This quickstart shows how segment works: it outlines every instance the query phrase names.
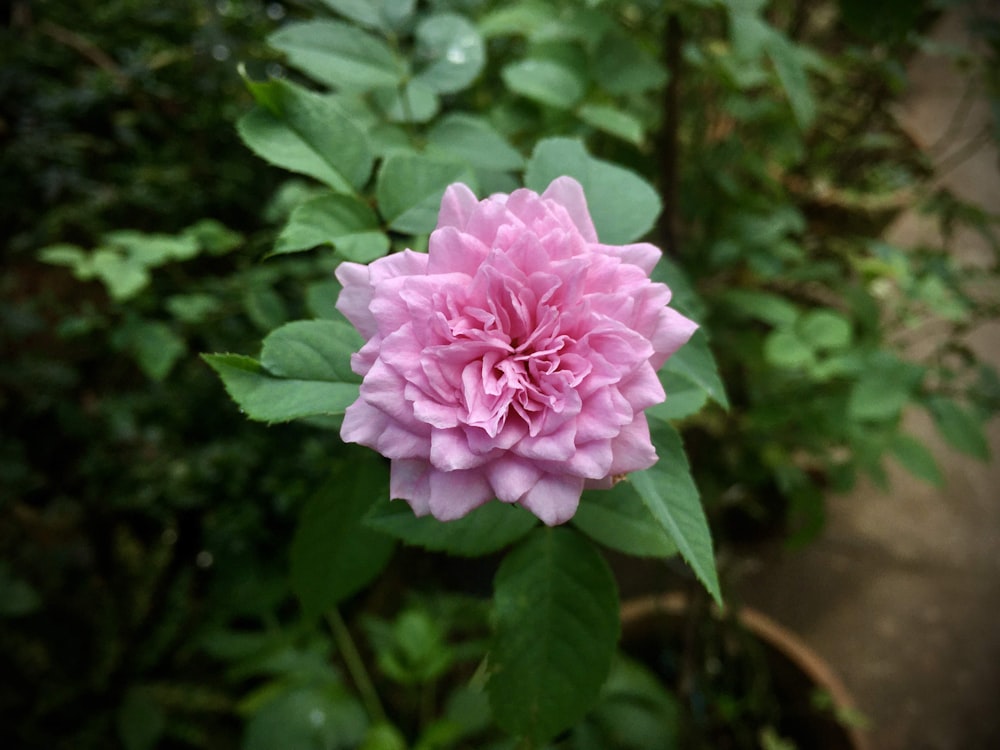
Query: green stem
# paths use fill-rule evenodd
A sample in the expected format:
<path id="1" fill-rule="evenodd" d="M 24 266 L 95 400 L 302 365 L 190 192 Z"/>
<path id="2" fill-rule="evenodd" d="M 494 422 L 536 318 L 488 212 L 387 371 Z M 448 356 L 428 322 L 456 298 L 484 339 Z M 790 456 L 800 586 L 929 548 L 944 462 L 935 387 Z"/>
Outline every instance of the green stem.
<path id="1" fill-rule="evenodd" d="M 385 712 L 363 661 L 351 635 L 345 623 L 337 609 L 333 609 L 326 614 L 326 618 L 335 640 L 348 670 L 373 723 L 383 723 L 387 721 Z"/>

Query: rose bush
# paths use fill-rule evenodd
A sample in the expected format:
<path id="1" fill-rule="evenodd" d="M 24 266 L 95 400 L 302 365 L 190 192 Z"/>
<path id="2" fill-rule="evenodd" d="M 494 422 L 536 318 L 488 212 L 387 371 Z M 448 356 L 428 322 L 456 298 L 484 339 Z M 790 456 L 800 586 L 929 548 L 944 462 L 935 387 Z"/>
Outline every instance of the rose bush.
<path id="1" fill-rule="evenodd" d="M 610 487 L 615 476 L 649 468 L 657 459 L 643 410 L 666 398 L 656 371 L 691 336 L 697 325 L 670 307 L 671 289 L 648 278 L 661 252 L 648 242 L 613 247 L 599 242 L 580 183 L 560 176 L 540 195 L 525 188 L 479 201 L 463 183 L 447 188 L 427 255 L 407 250 L 364 265 L 344 262 L 336 271 L 343 288 L 336 305 L 367 341 L 352 359 L 352 369 L 363 378 L 358 400 L 346 410 L 340 436 L 346 441 L 364 444 L 391 459 L 391 495 L 408 501 L 415 513 L 453 521 L 493 498 L 522 505 L 550 526 L 572 518 L 584 487 Z"/>

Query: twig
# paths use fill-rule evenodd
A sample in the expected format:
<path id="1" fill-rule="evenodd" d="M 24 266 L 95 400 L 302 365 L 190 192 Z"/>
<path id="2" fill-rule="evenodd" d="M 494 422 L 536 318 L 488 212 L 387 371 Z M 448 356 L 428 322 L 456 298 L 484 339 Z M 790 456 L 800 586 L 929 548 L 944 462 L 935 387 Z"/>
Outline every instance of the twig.
<path id="1" fill-rule="evenodd" d="M 348 670 L 370 717 L 374 723 L 386 723 L 386 714 L 366 668 L 347 627 L 340 614 L 335 608 L 326 614 L 326 618 L 338 647 Z"/>
<path id="2" fill-rule="evenodd" d="M 117 85 L 123 90 L 128 87 L 129 79 L 111 57 L 92 42 L 76 32 L 48 21 L 43 21 L 38 26 L 39 31 L 75 51 L 112 77 Z"/>

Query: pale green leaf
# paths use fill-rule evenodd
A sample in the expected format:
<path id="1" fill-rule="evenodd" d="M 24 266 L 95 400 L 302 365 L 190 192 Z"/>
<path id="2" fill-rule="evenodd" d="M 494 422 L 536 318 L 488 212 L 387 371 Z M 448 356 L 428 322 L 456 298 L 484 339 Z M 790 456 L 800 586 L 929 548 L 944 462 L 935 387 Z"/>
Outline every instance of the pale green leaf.
<path id="1" fill-rule="evenodd" d="M 644 136 L 644 129 L 642 123 L 633 115 L 619 108 L 606 105 L 590 104 L 585 104 L 577 110 L 578 117 L 591 126 L 629 142 L 638 145 L 642 143 Z"/>
<path id="2" fill-rule="evenodd" d="M 267 373 L 255 359 L 233 354 L 207 354 L 202 357 L 219 375 L 229 395 L 250 419 L 272 423 L 319 415 L 340 416 L 358 397 L 358 384 L 352 383 L 276 378 Z"/>
<path id="3" fill-rule="evenodd" d="M 333 246 L 342 257 L 355 262 L 365 263 L 387 254 L 389 247 L 389 238 L 379 228 L 377 215 L 367 204 L 351 196 L 332 194 L 314 198 L 296 207 L 276 241 L 273 255 L 295 252 L 326 244 Z"/>
<path id="4" fill-rule="evenodd" d="M 583 187 L 591 215 L 600 240 L 608 244 L 623 244 L 635 241 L 652 228 L 662 208 L 661 200 L 653 187 L 635 173 L 611 163 L 597 159 L 588 154 L 581 141 L 567 138 L 548 138 L 537 143 L 525 172 L 525 185 L 540 193 L 557 177 L 568 175 L 578 180 Z"/>
<path id="5" fill-rule="evenodd" d="M 406 77 L 407 71 L 403 62 L 384 41 L 355 26 L 332 20 L 319 19 L 285 25 L 268 38 L 269 43 L 286 54 L 290 64 L 313 78 L 334 88 L 361 91 L 398 86 Z"/>
<path id="6" fill-rule="evenodd" d="M 513 92 L 543 104 L 562 109 L 572 108 L 582 97 L 585 91 L 584 84 L 577 72 L 555 61 L 543 59 L 527 59 L 507 64 L 500 73 L 506 86 Z"/>
<path id="7" fill-rule="evenodd" d="M 630 474 L 628 479 L 661 527 L 668 533 L 679 551 L 717 603 L 722 603 L 710 531 L 684 451 L 680 436 L 671 426 L 659 422 L 650 424 L 653 443 L 659 455 L 659 461 L 650 469 Z"/>
<path id="8" fill-rule="evenodd" d="M 609 670 L 619 632 L 617 588 L 611 571 L 601 555 L 584 537 L 566 527 L 536 531 L 507 555 L 497 573 L 494 584 L 495 631 L 489 658 L 491 673 L 487 688 L 496 722 L 513 735 L 531 737 L 538 745 L 578 722 L 596 701 Z"/>
<path id="9" fill-rule="evenodd" d="M 247 722 L 241 750 L 353 750 L 359 746 L 365 736 L 368 720 L 362 704 L 341 685 L 328 683 L 279 689 Z"/>
<path id="10" fill-rule="evenodd" d="M 616 27 L 604 35 L 594 52 L 593 76 L 598 85 L 610 93 L 618 95 L 636 94 L 663 86 L 668 78 L 667 72 L 654 55 L 641 46 L 635 36 L 626 33 Z"/>
<path id="11" fill-rule="evenodd" d="M 409 82 L 402 88 L 378 89 L 372 92 L 375 104 L 387 120 L 396 123 L 422 123 L 431 120 L 440 110 L 440 101 L 436 92 L 421 80 L 416 79 Z"/>
<path id="12" fill-rule="evenodd" d="M 382 165 L 377 179 L 376 194 L 380 213 L 391 227 L 397 231 L 415 234 L 429 233 L 436 226 L 441 199 L 447 186 L 456 182 L 462 182 L 475 189 L 474 177 L 467 165 L 460 163 L 412 153 L 397 153 L 389 156 Z"/>
<path id="13" fill-rule="evenodd" d="M 474 167 L 486 170 L 507 171 L 520 169 L 524 162 L 523 156 L 485 121 L 470 115 L 457 113 L 441 118 L 428 133 L 427 139 L 429 147 L 443 151 L 466 162 Z"/>
<path id="14" fill-rule="evenodd" d="M 486 57 L 484 43 L 476 27 L 465 17 L 452 13 L 439 13 L 424 18 L 415 29 L 416 49 L 414 55 L 419 67 L 416 79 L 435 91 L 444 94 L 456 93 L 468 87 L 478 77 L 484 66 Z"/>

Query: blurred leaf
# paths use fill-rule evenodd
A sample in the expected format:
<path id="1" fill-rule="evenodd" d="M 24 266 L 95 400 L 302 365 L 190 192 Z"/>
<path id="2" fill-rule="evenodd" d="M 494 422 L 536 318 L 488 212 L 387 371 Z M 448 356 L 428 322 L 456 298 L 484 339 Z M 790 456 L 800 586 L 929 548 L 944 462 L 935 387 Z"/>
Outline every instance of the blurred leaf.
<path id="1" fill-rule="evenodd" d="M 796 306 L 783 297 L 776 294 L 740 289 L 733 289 L 725 292 L 721 297 L 721 301 L 746 316 L 763 321 L 777 327 L 788 327 L 794 325 L 798 318 L 799 313 Z"/>
<path id="2" fill-rule="evenodd" d="M 0 618 L 15 617 L 30 614 L 38 610 L 41 604 L 41 600 L 35 589 L 26 582 L 12 574 L 8 563 L 0 560 Z"/>
<path id="3" fill-rule="evenodd" d="M 594 64 L 592 74 L 596 82 L 607 92 L 618 95 L 636 94 L 663 86 L 668 78 L 667 72 L 657 59 L 638 42 L 635 36 L 616 28 L 603 36 L 593 55 Z"/>
<path id="4" fill-rule="evenodd" d="M 358 398 L 358 385 L 354 383 L 288 379 L 271 377 L 254 358 L 233 354 L 205 354 L 201 357 L 217 372 L 230 396 L 250 419 L 272 423 L 319 415 L 342 415 L 348 406 Z"/>
<path id="5" fill-rule="evenodd" d="M 482 38 L 474 25 L 464 17 L 453 13 L 439 13 L 424 18 L 417 26 L 415 32 L 416 47 L 414 57 L 420 67 L 416 79 L 439 93 L 446 94 L 456 93 L 468 87 L 479 75 L 485 64 L 485 50 Z"/>
<path id="6" fill-rule="evenodd" d="M 928 482 L 938 487 L 942 487 L 944 483 L 944 478 L 933 456 L 924 444 L 911 436 L 903 434 L 897 434 L 890 445 L 890 451 L 903 467 L 915 476 Z"/>
<path id="7" fill-rule="evenodd" d="M 291 546 L 291 583 L 307 618 L 313 618 L 330 609 L 375 579 L 391 558 L 395 545 L 392 538 L 363 524 L 362 519 L 372 506 L 388 497 L 388 472 L 382 458 L 372 451 L 352 448 L 336 463 L 328 481 L 308 502 L 302 512 Z"/>
<path id="8" fill-rule="evenodd" d="M 764 342 L 764 353 L 767 363 L 775 367 L 789 369 L 807 368 L 815 363 L 815 355 L 812 347 L 797 334 L 794 330 L 786 328 L 780 328 L 769 333 Z"/>
<path id="9" fill-rule="evenodd" d="M 242 299 L 243 306 L 247 315 L 258 329 L 266 333 L 272 331 L 286 322 L 289 315 L 284 299 L 270 286 L 264 283 L 251 283 L 245 289 Z"/>
<path id="10" fill-rule="evenodd" d="M 366 525 L 397 538 L 408 544 L 457 556 L 474 557 L 493 553 L 515 542 L 531 530 L 537 523 L 535 516 L 517 506 L 493 500 L 472 511 L 466 517 L 444 523 L 431 516 L 417 517 L 405 502 L 397 501 L 375 504 L 365 519 Z"/>
<path id="11" fill-rule="evenodd" d="M 398 58 L 384 41 L 354 26 L 331 20 L 322 19 L 290 24 L 283 27 L 269 37 L 269 44 L 286 53 L 289 63 L 313 78 L 334 88 L 361 91 L 397 86 L 405 80 L 407 71 L 403 61 Z"/>
<path id="12" fill-rule="evenodd" d="M 940 434 L 952 447 L 970 456 L 986 461 L 990 459 L 990 450 L 982 424 L 972 413 L 953 400 L 942 397 L 933 397 L 927 400 L 927 407 Z"/>
<path id="13" fill-rule="evenodd" d="M 390 122 L 403 123 L 422 123 L 431 120 L 440 110 L 440 101 L 435 91 L 419 79 L 409 81 L 403 88 L 380 89 L 373 91 L 373 98 L 379 109 Z"/>
<path id="14" fill-rule="evenodd" d="M 851 326 L 849 321 L 841 314 L 828 310 L 813 310 L 803 315 L 799 320 L 796 327 L 799 337 L 813 349 L 831 350 L 842 349 L 848 346 L 851 342 Z"/>
<path id="15" fill-rule="evenodd" d="M 650 431 L 660 459 L 651 469 L 629 474 L 628 479 L 661 527 L 668 533 L 679 551 L 717 603 L 721 605 L 721 594 L 717 575 L 711 535 L 697 489 L 693 481 L 680 437 L 674 428 L 664 423 L 652 423 Z"/>
<path id="16" fill-rule="evenodd" d="M 385 723 L 373 725 L 369 729 L 362 744 L 359 746 L 358 750 L 407 750 L 408 746 L 405 738 L 397 728 Z"/>
<path id="17" fill-rule="evenodd" d="M 524 36 L 545 26 L 550 22 L 558 18 L 559 9 L 552 3 L 541 0 L 523 0 L 519 2 L 504 3 L 481 17 L 478 24 L 481 34 L 488 38 L 506 36 Z"/>
<path id="18" fill-rule="evenodd" d="M 362 741 L 369 723 L 361 704 L 341 686 L 328 684 L 308 687 L 298 687 L 285 690 L 263 705 L 247 724 L 242 746 L 243 750 L 275 750 L 279 748 L 290 750 L 354 750 Z"/>
<path id="19" fill-rule="evenodd" d="M 494 586 L 495 631 L 489 658 L 491 673 L 487 688 L 497 723 L 508 732 L 543 743 L 580 720 L 595 702 L 609 670 L 619 630 L 617 593 L 614 577 L 605 560 L 584 537 L 566 528 L 537 530 L 504 558 L 496 575 Z"/>
<path id="20" fill-rule="evenodd" d="M 212 294 L 202 293 L 172 295 L 166 299 L 165 306 L 172 316 L 182 323 L 195 324 L 204 322 L 207 318 L 219 311 L 222 306 L 221 300 Z"/>
<path id="21" fill-rule="evenodd" d="M 137 320 L 126 324 L 123 330 L 129 349 L 146 375 L 154 380 L 159 381 L 165 378 L 176 363 L 188 351 L 187 342 L 165 323 L 158 321 Z"/>
<path id="22" fill-rule="evenodd" d="M 905 362 L 886 352 L 880 352 L 868 358 L 865 369 L 853 387 L 848 402 L 848 415 L 851 419 L 868 420 L 884 420 L 895 419 L 912 396 L 923 375 L 923 368 L 911 363 Z"/>
<path id="23" fill-rule="evenodd" d="M 378 30 L 391 30 L 399 27 L 400 23 L 412 15 L 416 0 L 321 0 L 324 4 L 340 14 L 362 26 Z"/>
<path id="24" fill-rule="evenodd" d="M 334 279 L 329 279 L 310 283 L 306 289 L 306 304 L 310 313 L 316 318 L 343 320 L 343 316 L 336 310 L 336 302 L 343 287 Z"/>
<path id="25" fill-rule="evenodd" d="M 524 160 L 521 154 L 514 148 L 484 120 L 467 114 L 455 113 L 443 117 L 436 122 L 427 136 L 428 145 L 463 160 L 474 167 L 489 170 L 510 171 L 522 168 Z"/>
<path id="26" fill-rule="evenodd" d="M 606 105 L 586 104 L 577 109 L 577 114 L 580 119 L 593 127 L 620 138 L 630 143 L 640 145 L 644 137 L 644 129 L 642 123 L 633 115 L 616 107 Z"/>
<path id="27" fill-rule="evenodd" d="M 765 38 L 765 49 L 773 64 L 778 77 L 784 88 L 797 123 L 802 130 L 807 130 L 816 118 L 817 108 L 809 83 L 803 57 L 799 47 L 781 32 L 772 28 Z"/>
<path id="28" fill-rule="evenodd" d="M 147 688 L 133 686 L 126 691 L 124 699 L 117 712 L 117 724 L 118 734 L 126 750 L 151 750 L 159 741 L 166 727 L 166 718 L 162 708 Z"/>
<path id="29" fill-rule="evenodd" d="M 530 58 L 508 64 L 500 72 L 504 82 L 511 91 L 538 102 L 561 109 L 571 109 L 582 97 L 585 91 L 584 84 L 577 72 L 557 62 L 550 60 Z"/>
<path id="30" fill-rule="evenodd" d="M 609 244 L 623 244 L 635 241 L 651 229 L 662 208 L 658 194 L 648 183 L 636 174 L 619 166 L 594 158 L 588 154 L 581 141 L 567 138 L 548 138 L 538 142 L 525 171 L 525 186 L 542 193 L 555 178 L 565 175 L 573 177 L 581 183 L 587 198 L 589 210 L 601 242 Z"/>
<path id="31" fill-rule="evenodd" d="M 128 300 L 134 297 L 149 285 L 151 277 L 145 265 L 131 256 L 124 256 L 117 251 L 103 247 L 95 250 L 91 257 L 90 267 L 94 275 L 104 283 L 111 299 L 120 302 Z"/>
<path id="32" fill-rule="evenodd" d="M 668 533 L 662 528 L 629 481 L 620 481 L 608 490 L 588 490 L 583 493 L 580 504 L 572 519 L 574 525 L 597 542 L 626 554 L 642 557 L 668 557 L 678 552 Z"/>
<path id="33" fill-rule="evenodd" d="M 376 193 L 380 212 L 391 228 L 397 231 L 414 234 L 425 234 L 433 230 L 436 225 L 442 197 L 447 186 L 455 182 L 463 182 L 475 191 L 474 177 L 467 166 L 462 163 L 409 153 L 399 153 L 388 156 L 378 174 Z"/>
<path id="34" fill-rule="evenodd" d="M 273 254 L 282 254 L 296 252 L 325 244 L 332 245 L 339 254 L 348 260 L 365 263 L 385 255 L 389 248 L 389 239 L 379 228 L 378 217 L 369 206 L 356 198 L 340 194 L 319 196 L 304 203 L 295 208 L 276 241 Z"/>
<path id="35" fill-rule="evenodd" d="M 373 157 L 365 135 L 351 118 L 330 98 L 318 95 L 284 80 L 274 80 L 264 83 L 247 81 L 260 106 L 239 119 L 237 126 L 240 136 L 249 148 L 266 161 L 277 166 L 316 178 L 336 191 L 349 193 L 365 184 L 371 172 Z"/>
<path id="36" fill-rule="evenodd" d="M 202 249 L 212 255 L 223 255 L 240 246 L 244 241 L 243 235 L 230 229 L 214 219 L 204 219 L 184 229 L 183 235 L 193 238 Z"/>

